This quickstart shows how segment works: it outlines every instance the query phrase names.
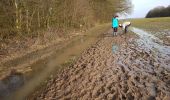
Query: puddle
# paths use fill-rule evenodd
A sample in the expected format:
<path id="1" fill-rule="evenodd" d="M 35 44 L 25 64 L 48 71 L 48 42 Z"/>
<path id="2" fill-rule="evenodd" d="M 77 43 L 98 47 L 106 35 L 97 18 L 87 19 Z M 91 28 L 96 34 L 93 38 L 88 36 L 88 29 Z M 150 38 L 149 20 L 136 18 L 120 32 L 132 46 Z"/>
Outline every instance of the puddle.
<path id="1" fill-rule="evenodd" d="M 118 48 L 119 49 L 117 45 L 113 45 L 112 47 L 112 51 L 114 54 L 117 50 L 118 52 Z"/>
<path id="2" fill-rule="evenodd" d="M 139 29 L 134 27 L 130 29 L 132 30 L 131 31 L 135 33 L 139 36 L 139 40 L 138 38 L 137 41 L 138 46 L 139 46 L 148 52 L 151 52 L 155 54 L 157 58 L 158 57 L 160 59 L 164 59 L 164 60 L 166 63 L 169 59 L 170 61 L 170 46 L 164 45 L 162 40 L 161 40 L 150 33 L 147 32 L 141 29 Z M 169 62 L 168 65 L 170 65 Z"/>
<path id="3" fill-rule="evenodd" d="M 10 95 L 11 93 L 15 91 L 19 88 L 24 85 L 24 75 L 22 73 L 18 73 L 14 71 L 10 73 L 10 75 L 1 80 L 0 81 L 0 98 L 5 98 L 5 97 Z"/>
<path id="4" fill-rule="evenodd" d="M 32 73 L 29 73 L 27 80 L 25 85 L 15 93 L 12 95 L 15 95 L 11 97 L 8 99 L 15 98 L 17 100 L 21 100 L 25 98 L 26 97 L 38 86 L 39 86 L 42 81 L 48 78 L 48 76 L 54 76 L 57 72 L 57 71 L 63 67 L 62 64 L 65 63 L 71 59 L 76 57 L 77 56 L 81 54 L 81 52 L 96 40 L 98 38 L 89 38 L 88 36 L 88 40 L 86 37 L 79 37 L 81 38 L 76 41 L 75 41 L 70 45 L 65 48 L 63 48 L 60 50 L 55 52 L 52 57 L 49 58 L 41 61 L 31 66 L 36 66 L 36 67 Z"/>

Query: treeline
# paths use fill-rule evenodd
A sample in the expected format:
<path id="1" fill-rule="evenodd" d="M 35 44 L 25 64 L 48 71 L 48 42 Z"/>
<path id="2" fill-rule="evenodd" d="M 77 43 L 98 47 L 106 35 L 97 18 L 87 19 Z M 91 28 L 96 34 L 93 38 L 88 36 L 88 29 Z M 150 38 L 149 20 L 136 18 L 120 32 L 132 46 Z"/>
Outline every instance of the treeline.
<path id="1" fill-rule="evenodd" d="M 151 10 L 147 13 L 146 18 L 159 17 L 170 17 L 170 5 L 167 7 L 162 7 L 164 6 L 157 7 Z"/>
<path id="2" fill-rule="evenodd" d="M 129 1 L 127 0 L 120 0 L 122 1 L 116 0 L 0 0 L 0 38 L 1 40 L 5 38 L 7 38 L 11 36 L 20 35 L 18 36 L 27 35 L 35 36 L 37 35 L 37 31 L 49 29 L 51 28 L 62 29 L 62 30 L 80 28 L 80 24 L 84 27 L 86 28 L 91 27 L 96 23 L 101 22 L 105 22 L 110 21 L 112 15 L 120 11 L 124 11 L 128 9 L 130 6 L 125 4 L 129 3 Z"/>

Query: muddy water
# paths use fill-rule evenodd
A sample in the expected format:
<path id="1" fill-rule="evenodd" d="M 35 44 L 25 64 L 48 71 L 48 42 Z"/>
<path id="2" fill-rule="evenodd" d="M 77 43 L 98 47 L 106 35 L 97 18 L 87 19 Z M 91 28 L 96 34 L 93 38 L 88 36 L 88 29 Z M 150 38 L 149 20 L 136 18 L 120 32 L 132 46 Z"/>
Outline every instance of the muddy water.
<path id="1" fill-rule="evenodd" d="M 78 43 L 73 43 L 71 47 L 64 48 L 64 50 L 54 53 L 54 55 L 57 55 L 50 58 L 51 59 L 47 58 L 50 60 L 41 61 L 31 66 L 41 66 L 41 69 L 40 67 L 33 71 L 36 71 L 28 74 L 32 74 L 31 75 L 31 78 L 30 75 L 29 76 L 30 80 L 28 79 L 29 80 L 25 82 L 26 84 L 19 90 L 14 94 L 14 98 L 17 100 L 21 100 L 34 90 L 38 85 L 40 85 L 41 82 L 49 76 L 53 74 L 51 73 L 58 72 L 55 70 L 61 69 L 61 65 L 59 64 L 65 63 L 63 62 L 67 61 L 72 58 L 72 59 L 81 53 L 84 48 L 88 48 L 87 47 L 91 42 L 92 44 L 91 39 L 87 40 L 84 40 L 86 39 L 82 37 L 80 40 L 76 41 Z M 83 42 L 81 42 L 82 40 L 86 42 L 86 44 Z"/>
<path id="2" fill-rule="evenodd" d="M 40 60 L 33 64 L 28 66 L 28 67 L 32 68 L 32 71 L 28 73 L 24 74 L 25 82 L 24 80 L 24 85 L 19 86 L 16 92 L 12 94 L 8 99 L 8 97 L 5 99 L 18 100 L 22 100 L 26 97 L 31 93 L 46 80 L 50 76 L 51 78 L 61 69 L 66 65 L 61 65 L 69 63 L 70 60 L 73 61 L 77 58 L 77 56 L 81 54 L 82 51 L 90 46 L 98 40 L 101 33 L 108 30 L 107 25 L 105 27 L 101 26 L 100 29 L 96 30 L 97 29 L 92 30 L 87 34 L 78 36 L 67 45 L 64 47 L 58 50 L 55 50 L 50 57 Z"/>
<path id="3" fill-rule="evenodd" d="M 117 50 L 118 52 L 118 46 L 114 44 L 112 47 L 112 51 L 114 54 Z"/>
<path id="4" fill-rule="evenodd" d="M 155 55 L 155 57 L 161 61 L 163 62 L 161 63 L 165 62 L 169 62 L 170 58 L 170 46 L 167 46 L 162 43 L 164 42 L 150 33 L 142 30 L 143 29 L 139 29 L 134 27 L 130 29 L 132 30 L 132 31 L 138 35 L 139 35 L 139 40 L 138 38 L 137 43 L 140 48 L 144 48 L 146 52 L 147 51 L 152 51 Z M 170 68 L 170 63 L 166 63 L 168 67 L 169 66 Z"/>

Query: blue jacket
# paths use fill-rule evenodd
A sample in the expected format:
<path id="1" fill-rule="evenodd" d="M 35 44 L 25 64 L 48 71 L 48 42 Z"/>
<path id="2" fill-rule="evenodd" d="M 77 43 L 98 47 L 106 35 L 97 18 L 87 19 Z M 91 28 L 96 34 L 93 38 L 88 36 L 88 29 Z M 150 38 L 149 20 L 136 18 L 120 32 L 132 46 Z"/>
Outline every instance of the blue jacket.
<path id="1" fill-rule="evenodd" d="M 116 18 L 112 18 L 112 26 L 113 28 L 117 28 L 118 26 L 118 19 Z"/>

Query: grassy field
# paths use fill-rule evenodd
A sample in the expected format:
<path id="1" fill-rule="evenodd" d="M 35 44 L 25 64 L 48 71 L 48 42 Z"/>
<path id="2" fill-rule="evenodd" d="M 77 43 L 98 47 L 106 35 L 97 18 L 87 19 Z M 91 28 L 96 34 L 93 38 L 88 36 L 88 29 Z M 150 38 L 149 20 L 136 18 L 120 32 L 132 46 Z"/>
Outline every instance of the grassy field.
<path id="1" fill-rule="evenodd" d="M 147 18 L 135 19 L 131 19 L 132 25 L 139 28 L 142 28 L 148 31 L 155 31 L 166 30 L 170 30 L 170 17 L 166 17 L 162 18 Z"/>
<path id="2" fill-rule="evenodd" d="M 170 17 L 162 17 L 160 18 L 144 18 L 134 19 L 130 19 L 130 20 L 132 23 L 132 27 L 135 27 L 140 28 L 144 30 L 149 32 L 150 33 L 163 40 L 165 44 L 168 44 L 169 46 L 170 42 L 170 36 L 169 38 L 170 34 Z"/>

